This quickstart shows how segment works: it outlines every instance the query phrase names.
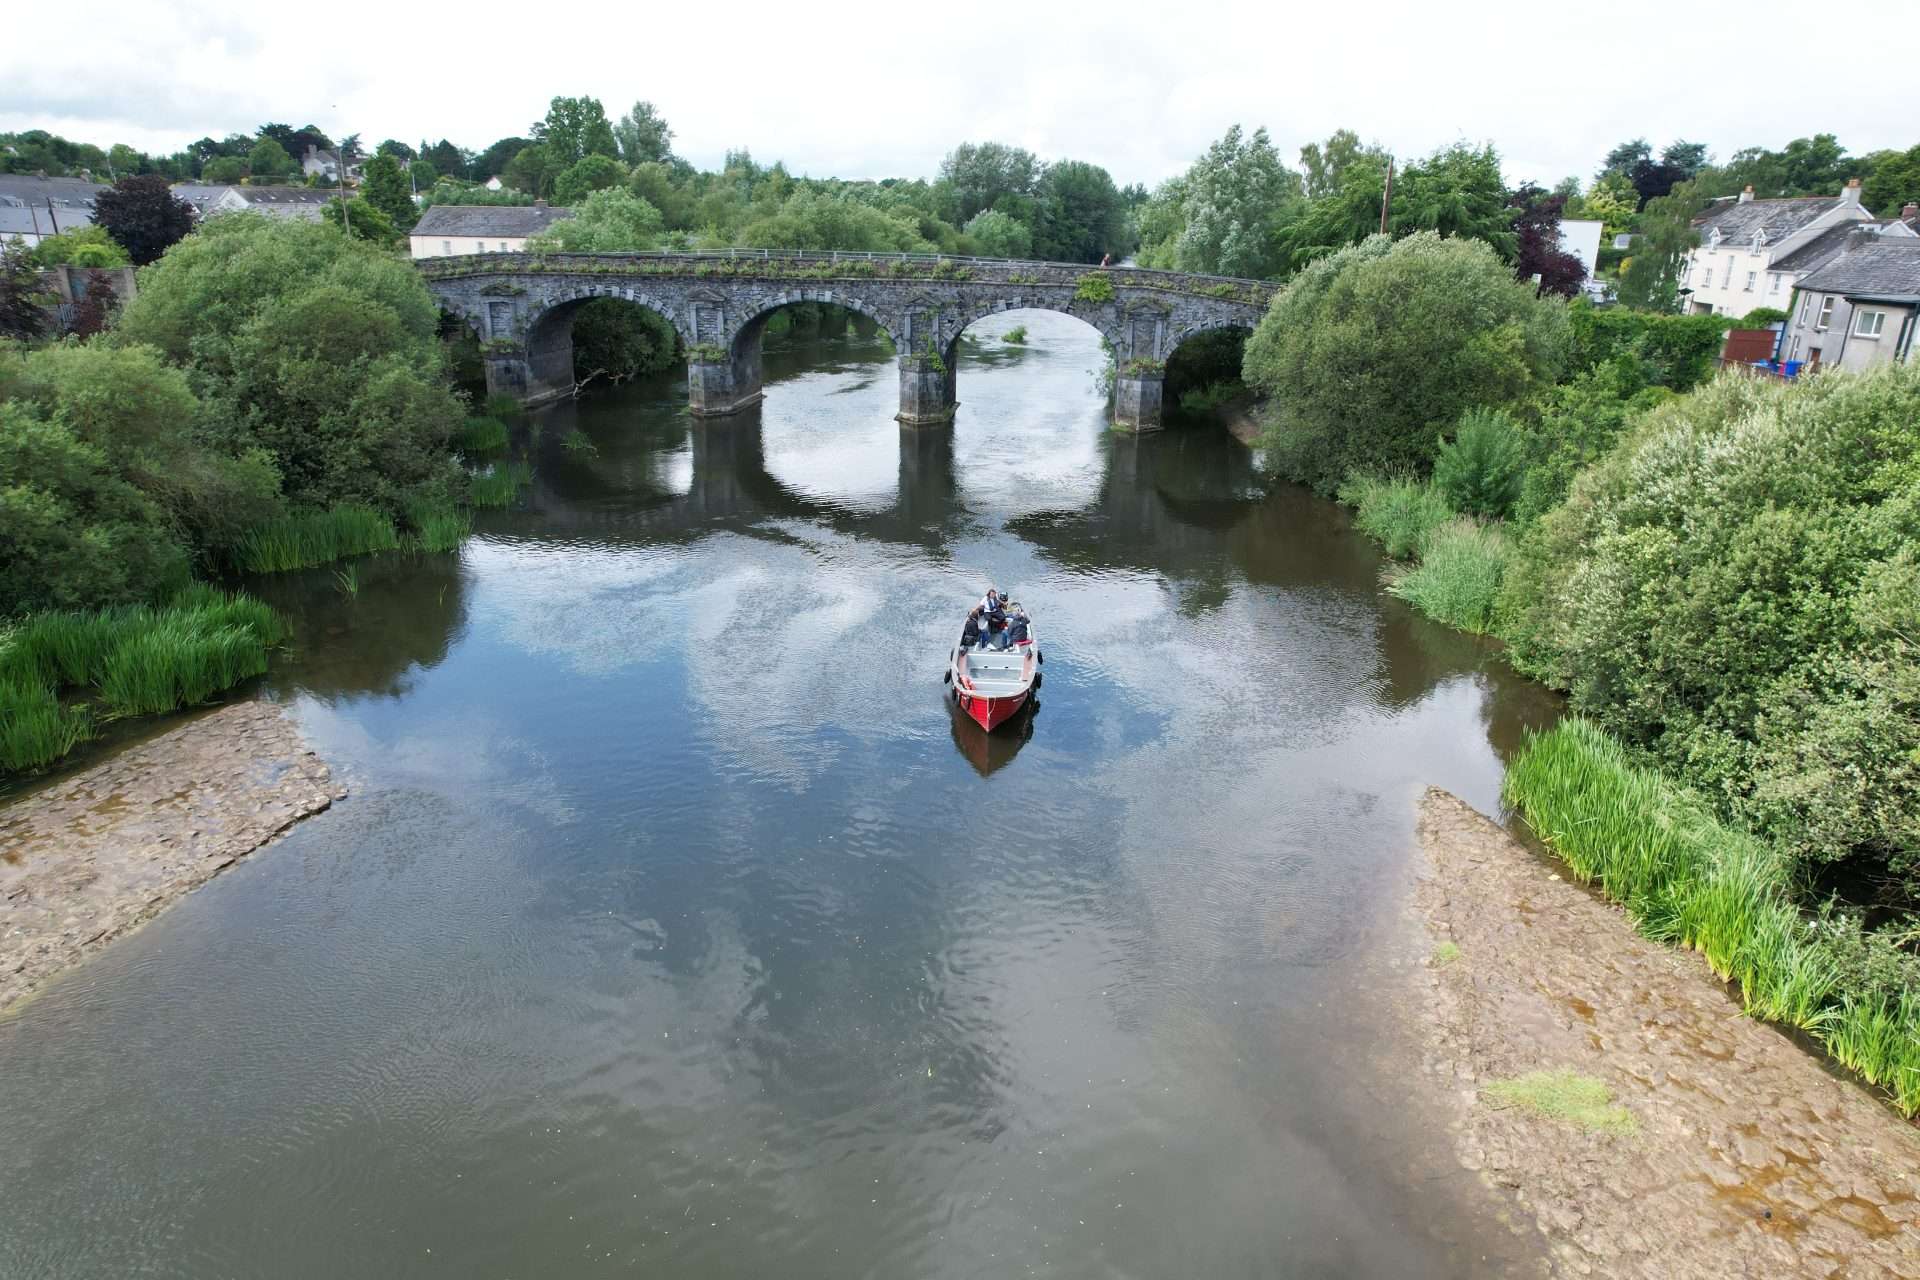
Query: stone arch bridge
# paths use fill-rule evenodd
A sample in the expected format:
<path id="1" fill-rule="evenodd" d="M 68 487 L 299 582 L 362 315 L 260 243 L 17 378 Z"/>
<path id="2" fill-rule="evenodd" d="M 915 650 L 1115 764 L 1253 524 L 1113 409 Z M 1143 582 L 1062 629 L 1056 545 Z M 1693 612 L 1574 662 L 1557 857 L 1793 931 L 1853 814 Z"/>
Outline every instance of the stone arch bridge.
<path id="1" fill-rule="evenodd" d="M 734 414 L 761 399 L 760 340 L 767 320 L 782 306 L 802 302 L 833 304 L 865 316 L 887 335 L 899 356 L 899 421 L 915 425 L 950 421 L 956 408 L 958 343 L 963 330 L 984 316 L 1033 307 L 1073 315 L 1097 329 L 1116 354 L 1113 422 L 1129 430 L 1158 428 L 1165 361 L 1189 338 L 1221 329 L 1253 329 L 1277 286 L 1264 282 L 1153 270 L 918 255 L 733 250 L 714 253 L 498 253 L 423 259 L 417 264 L 442 307 L 473 327 L 485 355 L 488 388 L 533 406 L 575 393 L 571 321 L 579 307 L 596 298 L 617 298 L 656 312 L 674 327 L 687 353 L 690 402 L 696 417 Z"/>

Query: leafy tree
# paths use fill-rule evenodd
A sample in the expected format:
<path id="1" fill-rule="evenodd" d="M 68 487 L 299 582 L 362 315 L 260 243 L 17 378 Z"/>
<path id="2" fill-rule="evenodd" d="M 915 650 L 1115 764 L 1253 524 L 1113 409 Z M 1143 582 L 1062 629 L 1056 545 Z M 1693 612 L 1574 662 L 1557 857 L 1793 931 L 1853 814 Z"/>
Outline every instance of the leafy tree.
<path id="1" fill-rule="evenodd" d="M 756 247 L 873 251 L 928 251 L 933 247 L 919 232 L 917 220 L 890 214 L 854 198 L 851 194 L 798 190 L 789 195 L 776 209 L 757 217 L 743 226 L 737 239 L 744 245 Z"/>
<path id="2" fill-rule="evenodd" d="M 467 178 L 472 156 L 444 138 L 429 147 L 422 147 L 421 159 L 431 165 L 433 172 L 437 175 Z M 432 185 L 429 183 L 416 183 L 423 188 Z"/>
<path id="3" fill-rule="evenodd" d="M 651 204 L 661 212 L 666 227 L 675 230 L 692 229 L 693 199 L 685 187 L 676 183 L 673 169 L 665 162 L 644 162 L 635 166 L 628 180 L 628 188 L 631 193 Z"/>
<path id="4" fill-rule="evenodd" d="M 292 158 L 281 144 L 271 138 L 262 138 L 249 152 L 247 161 L 249 173 L 254 180 L 270 182 L 282 180 L 295 168 Z"/>
<path id="5" fill-rule="evenodd" d="M 1561 216 L 1566 197 L 1549 194 L 1530 184 L 1524 184 L 1511 196 L 1510 205 L 1515 210 L 1513 225 L 1516 237 L 1515 275 L 1524 282 L 1539 277 L 1539 292 L 1571 297 L 1579 292 L 1586 271 L 1579 259 L 1561 249 Z"/>
<path id="6" fill-rule="evenodd" d="M 1905 204 L 1920 201 L 1920 144 L 1903 152 L 1889 151 L 1877 154 L 1863 181 L 1862 198 L 1867 207 L 1882 216 L 1898 216 Z"/>
<path id="7" fill-rule="evenodd" d="M 582 383 L 601 378 L 617 383 L 670 367 L 678 357 L 678 337 L 671 324 L 663 317 L 646 308 L 618 299 L 602 298 L 586 302 L 575 315 L 572 327 L 574 350 L 574 377 Z"/>
<path id="8" fill-rule="evenodd" d="M 547 116 L 532 127 L 533 140 L 544 145 L 558 168 L 564 169 L 591 153 L 617 158 L 619 151 L 612 127 L 599 100 L 591 97 L 571 97 L 557 96 L 551 100 Z"/>
<path id="9" fill-rule="evenodd" d="M 1625 263 L 1618 292 L 1619 300 L 1630 307 L 1658 311 L 1677 310 L 1680 276 L 1685 253 L 1699 243 L 1699 236 L 1692 226 L 1692 219 L 1704 205 L 1704 200 L 1692 183 L 1681 183 L 1668 195 L 1651 200 L 1641 216 L 1641 232 L 1633 237 L 1629 258 Z"/>
<path id="10" fill-rule="evenodd" d="M 1668 195 L 1675 185 L 1692 180 L 1705 165 L 1706 149 L 1704 145 L 1677 140 L 1664 149 L 1659 159 L 1653 157 L 1651 148 L 1645 139 L 1637 139 L 1614 148 L 1607 156 L 1597 178 L 1623 178 L 1635 191 L 1639 207 L 1644 208 L 1649 201 Z"/>
<path id="11" fill-rule="evenodd" d="M 592 192 L 575 208 L 573 216 L 555 221 L 542 233 L 529 241 L 529 248 L 579 252 L 611 252 L 657 248 L 662 230 L 662 221 L 659 211 L 622 188 L 610 188 Z"/>
<path id="12" fill-rule="evenodd" d="M 131 260 L 123 247 L 111 238 L 104 226 L 88 225 L 42 239 L 32 252 L 32 259 L 43 268 L 67 264 L 91 268 L 105 268 L 129 265 Z"/>
<path id="13" fill-rule="evenodd" d="M 500 175 L 504 183 L 535 197 L 551 196 L 557 177 L 569 166 L 561 163 L 553 152 L 543 144 L 533 144 L 521 149 Z"/>
<path id="14" fill-rule="evenodd" d="M 238 157 L 218 156 L 208 161 L 203 168 L 202 177 L 207 183 L 231 185 L 239 182 L 248 175 L 246 161 Z"/>
<path id="15" fill-rule="evenodd" d="M 419 215 L 412 199 L 411 183 L 392 154 L 376 154 L 363 166 L 360 198 L 386 216 L 394 229 L 403 234 L 411 229 Z"/>
<path id="16" fill-rule="evenodd" d="M 1384 153 L 1377 147 L 1363 146 L 1357 134 L 1349 129 L 1335 130 L 1324 143 L 1308 143 L 1299 150 L 1304 177 L 1304 194 L 1311 199 L 1327 198 L 1339 192 L 1346 169 L 1364 155 L 1384 161 Z"/>
<path id="17" fill-rule="evenodd" d="M 1457 142 L 1408 167 L 1396 180 L 1389 225 L 1396 235 L 1422 230 L 1436 231 L 1443 235 L 1484 240 L 1510 261 L 1517 250 L 1498 153 L 1490 144 L 1476 148 Z"/>
<path id="18" fill-rule="evenodd" d="M 1301 194 L 1300 178 L 1285 166 L 1262 127 L 1246 139 L 1236 123 L 1181 178 L 1181 230 L 1173 251 L 1173 264 L 1185 271 L 1260 278 L 1277 273 L 1281 263 L 1275 238 L 1276 225 L 1287 205 Z"/>
<path id="19" fill-rule="evenodd" d="M 410 163 L 417 157 L 414 148 L 403 142 L 389 138 L 379 143 L 376 148 L 375 157 L 385 157 Z"/>
<path id="20" fill-rule="evenodd" d="M 135 175 L 152 166 L 150 161 L 144 154 L 125 144 L 114 144 L 108 150 L 107 158 L 109 168 L 115 179 L 124 175 Z"/>
<path id="21" fill-rule="evenodd" d="M 365 158 L 361 146 L 361 140 L 358 132 L 342 137 L 337 151 L 338 157 L 343 166 L 359 163 Z"/>
<path id="22" fill-rule="evenodd" d="M 143 266 L 153 262 L 194 228 L 194 214 L 191 205 L 173 195 L 166 180 L 153 174 L 122 179 L 111 188 L 100 193 L 95 202 L 95 219 L 127 252 L 135 265 Z"/>
<path id="23" fill-rule="evenodd" d="M 982 256 L 1023 259 L 1032 256 L 1032 233 L 1026 224 L 1004 212 L 988 209 L 978 213 L 966 223 L 964 230 L 966 235 L 974 241 L 974 251 Z"/>
<path id="24" fill-rule="evenodd" d="M 1276 232 L 1278 272 L 1283 278 L 1326 256 L 1378 232 L 1386 172 L 1386 157 L 1364 153 L 1342 168 L 1339 187 L 1334 193 L 1307 202 L 1281 223 Z"/>
<path id="25" fill-rule="evenodd" d="M 1514 280 L 1511 268 L 1486 244 L 1422 231 L 1397 242 L 1377 235 L 1311 265 L 1277 296 L 1245 349 L 1244 379 L 1273 399 L 1265 440 L 1281 473 L 1328 493 L 1353 470 L 1425 472 L 1432 464 L 1434 441 L 1471 407 L 1512 404 L 1555 379 L 1566 359 L 1569 335 L 1564 303 L 1536 298 L 1531 287 Z"/>
<path id="26" fill-rule="evenodd" d="M 474 180 L 483 182 L 495 176 L 501 176 L 504 182 L 507 169 L 520 152 L 532 144 L 530 139 L 516 136 L 500 139 L 475 158 L 468 171 Z"/>
<path id="27" fill-rule="evenodd" d="M 1095 263 L 1108 253 L 1121 258 L 1133 247 L 1119 191 L 1105 169 L 1085 162 L 1061 161 L 1049 166 L 1039 186 L 1040 223 L 1035 230 L 1036 254 L 1047 260 Z"/>
<path id="28" fill-rule="evenodd" d="M 444 385 L 438 308 L 409 262 L 325 225 L 242 214 L 213 219 L 146 273 L 111 336 L 120 345 L 148 344 L 187 369 L 203 400 L 206 437 L 232 457 L 263 451 L 280 475 L 289 501 L 318 506 L 358 500 L 398 513 L 416 497 L 447 491 L 447 441 L 464 414 Z"/>
<path id="29" fill-rule="evenodd" d="M 1810 138 L 1795 139 L 1788 143 L 1783 153 L 1786 181 L 1789 189 L 1797 192 L 1835 194 L 1851 175 L 1851 164 L 1844 149 L 1833 134 L 1817 134 Z"/>
<path id="30" fill-rule="evenodd" d="M 40 335 L 47 326 L 47 315 L 43 307 L 45 298 L 28 251 L 16 240 L 0 241 L 0 339 L 31 339 Z"/>
<path id="31" fill-rule="evenodd" d="M 616 186 L 624 182 L 627 176 L 626 169 L 619 161 L 603 155 L 594 154 L 584 157 L 560 174 L 554 181 L 553 194 L 556 203 L 569 206 L 577 204 L 594 191 Z"/>
<path id="32" fill-rule="evenodd" d="M 672 157 L 671 144 L 674 132 L 652 103 L 642 100 L 635 103 L 613 128 L 620 155 L 630 167 L 645 163 L 664 163 Z"/>
<path id="33" fill-rule="evenodd" d="M 1524 440 L 1513 418 L 1499 409 L 1475 407 L 1464 413 L 1452 440 L 1442 439 L 1435 457 L 1433 483 L 1455 511 L 1495 519 L 1506 517 L 1519 497 L 1526 460 Z"/>
<path id="34" fill-rule="evenodd" d="M 954 148 L 942 161 L 939 177 L 951 187 L 955 203 L 952 218 L 964 224 L 980 211 L 993 207 L 1003 195 L 1034 196 L 1044 168 L 1030 151 L 996 142 L 979 143 L 964 143 Z"/>
<path id="35" fill-rule="evenodd" d="M 1583 212 L 1586 217 L 1597 219 L 1603 222 L 1603 236 L 1609 238 L 1627 230 L 1638 210 L 1638 195 L 1627 180 L 1616 175 L 1597 181 L 1583 199 Z"/>
<path id="36" fill-rule="evenodd" d="M 329 200 L 322 210 L 323 219 L 330 224 L 338 226 L 344 224 L 346 230 L 355 238 L 383 246 L 391 247 L 400 244 L 405 238 L 387 214 L 363 197 L 357 195 L 344 204 L 338 200 Z"/>

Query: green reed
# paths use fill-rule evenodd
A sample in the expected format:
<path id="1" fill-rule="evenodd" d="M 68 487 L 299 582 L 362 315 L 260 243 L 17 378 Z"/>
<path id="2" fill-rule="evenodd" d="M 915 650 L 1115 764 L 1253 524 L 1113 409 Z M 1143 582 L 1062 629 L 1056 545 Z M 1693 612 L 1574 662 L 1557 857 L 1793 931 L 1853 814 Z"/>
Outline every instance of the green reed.
<path id="1" fill-rule="evenodd" d="M 463 426 L 454 433 L 453 443 L 456 449 L 471 456 L 497 452 L 505 448 L 508 442 L 509 435 L 507 426 L 500 418 L 488 415 L 478 415 L 467 418 Z"/>
<path id="2" fill-rule="evenodd" d="M 278 572 L 320 565 L 355 555 L 399 548 L 400 541 L 392 519 L 371 508 L 355 504 L 343 504 L 323 510 L 291 513 L 263 524 L 243 535 L 235 551 L 236 566 L 248 572 Z"/>

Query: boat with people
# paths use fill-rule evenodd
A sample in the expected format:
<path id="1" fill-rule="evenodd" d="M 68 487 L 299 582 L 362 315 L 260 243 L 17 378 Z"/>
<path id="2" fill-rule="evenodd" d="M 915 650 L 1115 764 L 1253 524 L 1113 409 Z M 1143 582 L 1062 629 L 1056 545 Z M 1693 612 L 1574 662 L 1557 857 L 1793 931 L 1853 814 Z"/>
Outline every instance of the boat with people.
<path id="1" fill-rule="evenodd" d="M 959 708 L 989 733 L 1019 712 L 1042 681 L 1040 667 L 1043 661 L 1032 619 L 1017 602 L 1007 601 L 997 589 L 989 589 L 985 598 L 968 613 L 960 639 L 951 649 L 949 667 L 943 678 Z"/>

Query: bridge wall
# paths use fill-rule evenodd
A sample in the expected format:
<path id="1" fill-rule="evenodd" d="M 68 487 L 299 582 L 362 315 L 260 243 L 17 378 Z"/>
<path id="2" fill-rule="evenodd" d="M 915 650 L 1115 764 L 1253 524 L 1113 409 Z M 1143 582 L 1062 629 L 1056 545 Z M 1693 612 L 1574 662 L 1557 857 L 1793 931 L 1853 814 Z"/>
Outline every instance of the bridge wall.
<path id="1" fill-rule="evenodd" d="M 1253 328 L 1274 290 L 1263 282 L 1211 280 L 1162 272 L 1021 263 L 965 265 L 926 261 L 664 257 L 496 254 L 426 260 L 422 270 L 442 306 L 471 324 L 487 353 L 489 388 L 534 405 L 573 394 L 571 319 L 578 306 L 595 297 L 617 298 L 654 310 L 671 322 L 689 356 L 689 398 L 696 416 L 735 413 L 761 397 L 760 336 L 772 311 L 798 301 L 834 304 L 864 315 L 888 335 L 900 357 L 900 421 L 916 425 L 949 421 L 957 405 L 957 341 L 968 325 L 999 312 L 1033 307 L 1073 315 L 1094 327 L 1113 348 L 1117 360 L 1115 426 L 1150 431 L 1160 423 L 1160 378 L 1167 359 L 1186 338 L 1220 328 Z"/>

